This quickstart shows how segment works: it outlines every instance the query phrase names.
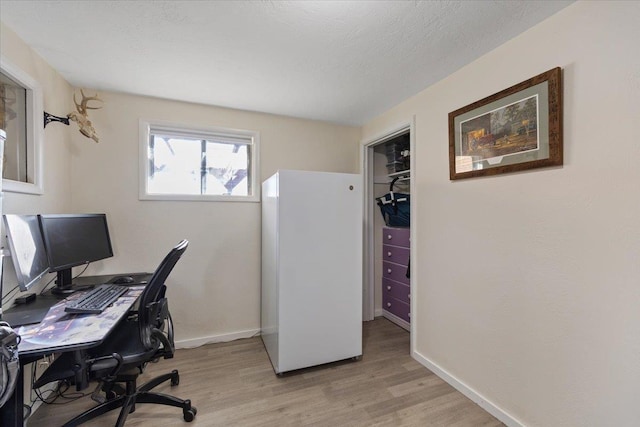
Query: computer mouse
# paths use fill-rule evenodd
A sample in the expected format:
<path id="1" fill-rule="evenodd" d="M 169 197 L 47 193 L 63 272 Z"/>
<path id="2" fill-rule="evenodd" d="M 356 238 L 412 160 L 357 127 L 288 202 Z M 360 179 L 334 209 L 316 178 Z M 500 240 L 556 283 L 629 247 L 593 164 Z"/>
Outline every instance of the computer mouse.
<path id="1" fill-rule="evenodd" d="M 114 284 L 129 284 L 134 282 L 134 281 L 133 277 L 129 276 L 120 276 L 113 281 Z"/>

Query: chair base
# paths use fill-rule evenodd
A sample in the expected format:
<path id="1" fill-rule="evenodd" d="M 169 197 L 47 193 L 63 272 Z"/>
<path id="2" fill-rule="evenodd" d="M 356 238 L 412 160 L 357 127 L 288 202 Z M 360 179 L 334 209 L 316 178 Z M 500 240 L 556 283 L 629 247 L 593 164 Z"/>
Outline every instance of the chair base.
<path id="1" fill-rule="evenodd" d="M 65 423 L 63 427 L 72 427 L 77 426 L 113 410 L 120 409 L 120 413 L 115 427 L 123 427 L 129 413 L 134 413 L 136 404 L 158 404 L 182 408 L 184 421 L 189 422 L 193 421 L 197 413 L 197 409 L 191 405 L 191 401 L 160 393 L 149 391 L 162 383 L 171 380 L 171 385 L 175 386 L 179 384 L 179 375 L 177 369 L 171 372 L 154 378 L 137 389 L 136 382 L 137 375 L 133 376 L 129 376 L 125 379 L 117 378 L 114 382 L 126 382 L 126 390 L 124 394 L 114 396 L 102 403 L 88 410 Z M 113 392 L 113 384 L 109 384 L 107 395 Z"/>

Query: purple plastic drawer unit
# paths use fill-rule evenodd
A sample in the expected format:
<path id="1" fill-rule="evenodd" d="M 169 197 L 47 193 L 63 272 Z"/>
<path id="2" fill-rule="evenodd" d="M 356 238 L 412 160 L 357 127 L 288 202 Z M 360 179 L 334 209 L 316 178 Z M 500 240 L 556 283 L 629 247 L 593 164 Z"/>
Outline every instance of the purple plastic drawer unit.
<path id="1" fill-rule="evenodd" d="M 410 247 L 410 228 L 401 228 L 383 227 L 383 244 L 393 245 L 397 246 L 406 247 Z"/>
<path id="2" fill-rule="evenodd" d="M 410 302 L 410 288 L 409 286 L 389 279 L 383 278 L 382 282 L 383 284 L 383 293 L 396 299 L 409 304 Z"/>
<path id="3" fill-rule="evenodd" d="M 410 322 L 410 305 L 406 303 L 387 295 L 388 294 L 383 294 L 383 309 L 407 322 Z"/>
<path id="4" fill-rule="evenodd" d="M 383 264 L 383 277 L 405 284 L 410 285 L 410 280 L 406 277 L 407 267 L 405 264 L 404 266 L 388 262 L 384 261 Z"/>
<path id="5" fill-rule="evenodd" d="M 386 261 L 406 266 L 408 264 L 410 255 L 410 249 L 405 247 L 400 247 L 389 245 L 383 245 L 383 259 Z"/>
<path id="6" fill-rule="evenodd" d="M 393 322 L 408 330 L 410 320 L 410 279 L 406 277 L 410 258 L 410 229 L 397 227 L 383 227 L 382 244 L 382 303 L 383 315 Z"/>

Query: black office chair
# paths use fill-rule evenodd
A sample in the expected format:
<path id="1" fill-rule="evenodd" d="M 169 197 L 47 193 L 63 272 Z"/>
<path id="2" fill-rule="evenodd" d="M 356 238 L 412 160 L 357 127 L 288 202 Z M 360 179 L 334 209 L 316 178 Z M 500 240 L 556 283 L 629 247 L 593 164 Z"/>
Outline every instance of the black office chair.
<path id="1" fill-rule="evenodd" d="M 156 386 L 170 379 L 172 387 L 179 384 L 179 375 L 177 370 L 157 377 L 137 388 L 137 379 L 149 362 L 164 358 L 172 358 L 174 354 L 173 328 L 167 300 L 165 296 L 165 281 L 173 268 L 188 246 L 188 241 L 184 240 L 171 250 L 156 270 L 139 298 L 139 310 L 119 325 L 115 329 L 100 346 L 87 351 L 84 373 L 88 376 L 88 380 L 100 380 L 99 388 L 106 393 L 106 400 L 69 421 L 63 427 L 69 427 L 81 424 L 112 410 L 120 408 L 120 414 L 116 423 L 117 427 L 123 426 L 129 413 L 135 412 L 135 404 L 148 403 L 168 405 L 182 408 L 184 421 L 191 422 L 195 417 L 197 410 L 190 401 L 151 391 Z M 76 378 L 80 367 L 74 353 L 64 353 L 53 363 L 36 383 L 34 387 L 39 387 L 51 381 Z"/>

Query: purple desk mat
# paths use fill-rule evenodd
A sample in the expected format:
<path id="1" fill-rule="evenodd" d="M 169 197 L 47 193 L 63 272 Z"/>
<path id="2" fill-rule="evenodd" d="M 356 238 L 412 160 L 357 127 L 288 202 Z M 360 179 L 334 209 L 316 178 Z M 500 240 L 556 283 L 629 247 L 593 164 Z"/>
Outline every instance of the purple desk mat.
<path id="1" fill-rule="evenodd" d="M 122 296 L 100 314 L 71 314 L 64 311 L 65 303 L 80 297 L 83 292 L 77 292 L 52 306 L 40 324 L 22 326 L 16 332 L 22 337 L 17 351 L 22 355 L 37 353 L 55 352 L 56 350 L 85 345 L 89 346 L 104 339 L 115 325 L 130 309 L 145 287 L 130 287 L 128 292 Z"/>

